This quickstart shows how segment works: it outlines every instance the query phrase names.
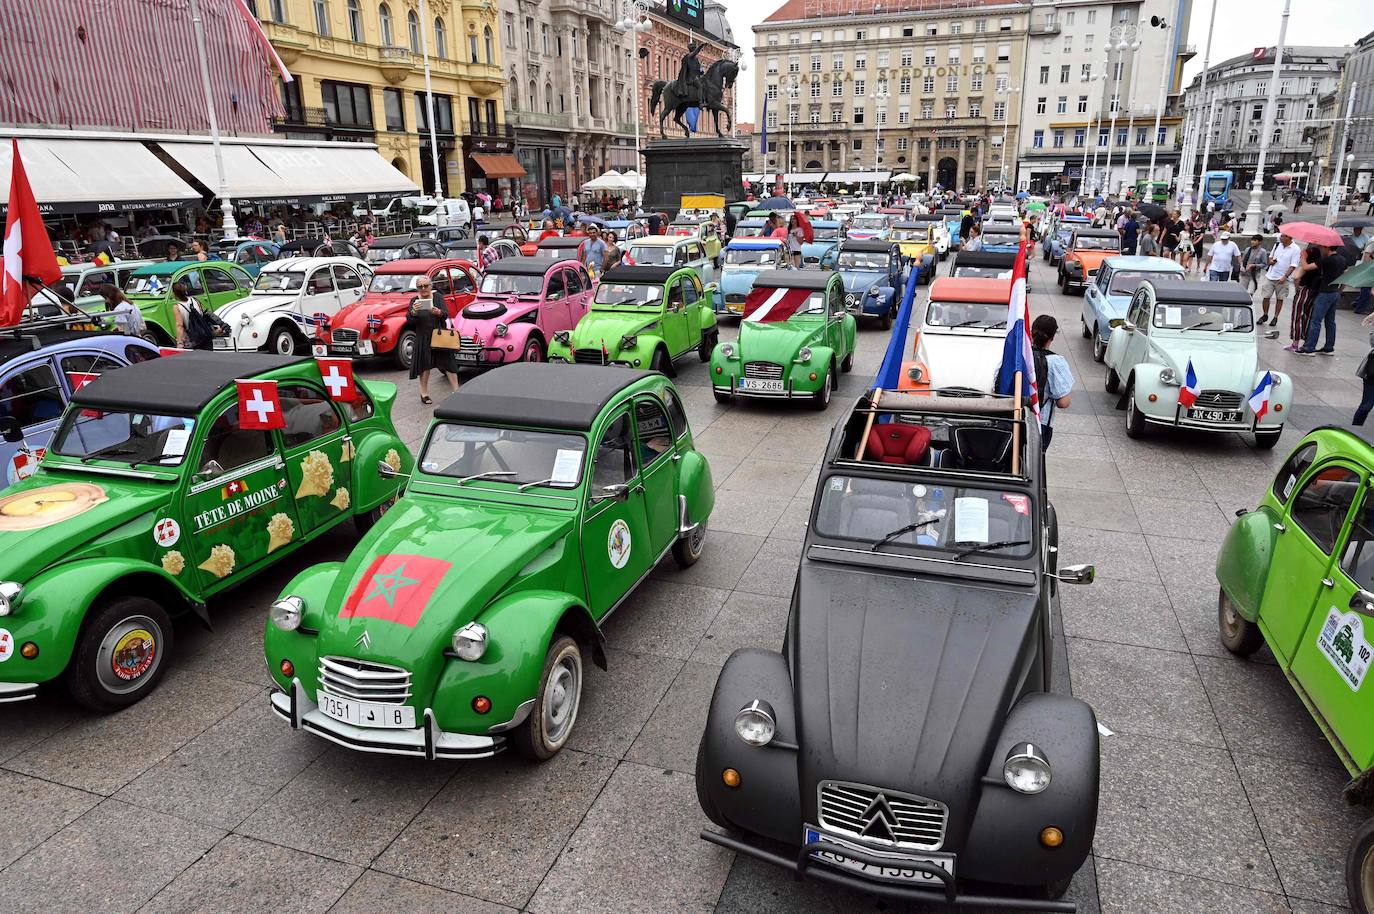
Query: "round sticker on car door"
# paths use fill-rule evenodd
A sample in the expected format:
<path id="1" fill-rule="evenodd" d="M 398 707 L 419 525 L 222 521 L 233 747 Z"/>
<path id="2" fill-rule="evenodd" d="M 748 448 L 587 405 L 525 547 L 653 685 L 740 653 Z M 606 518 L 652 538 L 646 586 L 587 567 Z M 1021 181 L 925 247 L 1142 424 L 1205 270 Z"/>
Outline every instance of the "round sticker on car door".
<path id="1" fill-rule="evenodd" d="M 608 555 L 611 563 L 617 570 L 625 567 L 629 560 L 632 546 L 630 530 L 627 523 L 622 519 L 617 519 L 611 526 L 608 537 Z"/>

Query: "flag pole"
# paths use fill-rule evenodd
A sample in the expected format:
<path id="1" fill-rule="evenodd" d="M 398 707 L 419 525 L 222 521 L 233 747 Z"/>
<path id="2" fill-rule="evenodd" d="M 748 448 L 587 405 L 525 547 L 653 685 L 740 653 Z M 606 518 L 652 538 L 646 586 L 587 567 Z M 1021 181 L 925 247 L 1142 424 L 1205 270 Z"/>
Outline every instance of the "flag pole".
<path id="1" fill-rule="evenodd" d="M 1024 399 L 1021 392 L 1022 388 L 1023 373 L 1019 370 L 1014 373 L 1013 385 L 1014 389 L 1015 403 L 1013 410 L 1013 433 L 1011 474 L 1020 475 L 1021 452 L 1021 434 L 1024 410 Z"/>
<path id="2" fill-rule="evenodd" d="M 883 390 L 877 387 L 871 400 L 871 407 L 864 428 L 855 459 L 861 462 L 865 456 L 867 439 L 874 423 Z"/>
<path id="3" fill-rule="evenodd" d="M 233 212 L 224 165 L 221 140 L 211 84 L 205 40 L 204 25 L 200 11 L 199 0 L 190 0 L 190 10 L 194 32 L 200 72 L 205 99 L 219 187 L 218 193 L 221 203 L 223 237 L 228 240 L 237 237 L 238 231 Z"/>

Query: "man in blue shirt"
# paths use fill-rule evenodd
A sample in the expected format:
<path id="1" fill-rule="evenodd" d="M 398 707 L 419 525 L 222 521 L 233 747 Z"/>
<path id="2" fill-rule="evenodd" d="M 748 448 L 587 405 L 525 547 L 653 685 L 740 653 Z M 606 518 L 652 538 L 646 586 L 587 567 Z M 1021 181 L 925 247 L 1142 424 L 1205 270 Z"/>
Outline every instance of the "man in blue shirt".
<path id="1" fill-rule="evenodd" d="M 1053 421 L 1058 409 L 1071 407 L 1071 392 L 1074 385 L 1074 379 L 1066 360 L 1049 349 L 1059 329 L 1057 321 L 1052 315 L 1043 314 L 1033 320 L 1031 333 L 1040 408 L 1041 433 L 1042 447 L 1048 449 L 1053 435 Z"/>

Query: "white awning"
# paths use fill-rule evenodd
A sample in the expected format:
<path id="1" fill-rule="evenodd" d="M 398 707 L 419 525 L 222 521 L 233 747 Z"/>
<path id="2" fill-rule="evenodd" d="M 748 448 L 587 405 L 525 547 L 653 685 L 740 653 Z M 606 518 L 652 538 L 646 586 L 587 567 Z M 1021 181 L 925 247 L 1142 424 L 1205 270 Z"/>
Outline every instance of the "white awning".
<path id="1" fill-rule="evenodd" d="M 200 194 L 137 140 L 33 137 L 19 136 L 19 148 L 25 171 L 41 211 L 45 213 L 115 213 L 133 210 L 169 207 L 200 202 Z M 12 144 L 5 142 L 0 145 L 0 212 L 7 208 L 12 162 Z"/>
<path id="2" fill-rule="evenodd" d="M 744 181 L 753 182 L 760 182 L 766 179 L 766 175 L 759 173 L 749 173 L 742 176 Z"/>
<path id="3" fill-rule="evenodd" d="M 785 183 L 792 184 L 817 184 L 822 182 L 825 177 L 825 173 L 789 173 L 784 176 Z"/>
<path id="4" fill-rule="evenodd" d="M 222 147 L 228 191 L 232 200 L 284 204 L 295 204 L 363 199 L 371 195 L 410 194 L 419 193 L 419 187 L 379 155 L 374 146 L 344 143 L 325 146 L 287 144 L 225 142 Z M 212 144 L 208 142 L 183 142 L 161 141 L 158 145 L 198 181 L 216 194 L 220 189 Z"/>
<path id="5" fill-rule="evenodd" d="M 877 171 L 875 172 L 831 172 L 827 174 L 825 180 L 832 183 L 871 183 L 875 181 L 880 183 L 888 181 L 891 175 L 891 171 Z"/>

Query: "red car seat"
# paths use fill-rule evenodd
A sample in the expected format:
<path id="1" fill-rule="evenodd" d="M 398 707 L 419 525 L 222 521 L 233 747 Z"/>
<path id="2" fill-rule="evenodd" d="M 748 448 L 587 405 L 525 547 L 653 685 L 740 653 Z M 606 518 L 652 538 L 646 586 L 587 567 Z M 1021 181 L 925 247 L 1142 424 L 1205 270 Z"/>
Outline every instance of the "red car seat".
<path id="1" fill-rule="evenodd" d="M 932 437 L 931 430 L 926 426 L 900 423 L 882 423 L 873 425 L 869 432 L 866 449 L 866 459 L 889 464 L 918 466 L 928 453 Z"/>

